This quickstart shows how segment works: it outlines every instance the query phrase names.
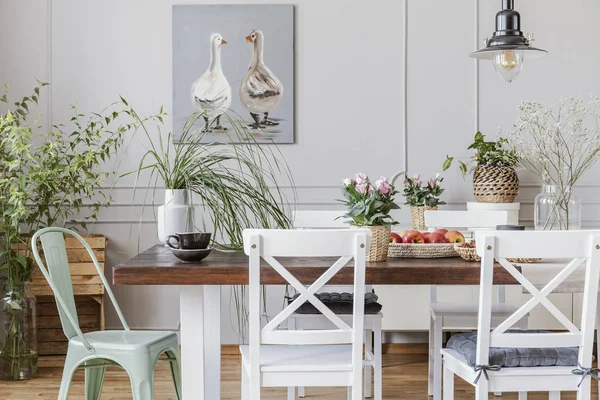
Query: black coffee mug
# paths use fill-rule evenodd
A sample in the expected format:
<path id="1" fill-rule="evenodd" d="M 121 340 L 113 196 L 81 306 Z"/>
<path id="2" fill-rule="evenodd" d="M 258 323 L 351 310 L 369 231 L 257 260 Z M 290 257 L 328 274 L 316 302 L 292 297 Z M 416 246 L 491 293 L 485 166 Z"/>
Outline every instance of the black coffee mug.
<path id="1" fill-rule="evenodd" d="M 166 244 L 170 247 L 176 249 L 204 249 L 208 248 L 210 241 L 211 237 L 211 233 L 205 233 L 200 232 L 196 233 L 179 233 L 172 235 L 167 236 L 166 240 Z M 177 240 L 175 245 L 171 243 L 171 239 Z"/>

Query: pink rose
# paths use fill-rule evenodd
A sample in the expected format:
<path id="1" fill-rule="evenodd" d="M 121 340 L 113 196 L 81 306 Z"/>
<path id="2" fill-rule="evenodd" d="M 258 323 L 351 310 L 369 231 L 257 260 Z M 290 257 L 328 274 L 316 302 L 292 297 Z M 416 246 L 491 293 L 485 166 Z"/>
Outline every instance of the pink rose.
<path id="1" fill-rule="evenodd" d="M 392 193 L 392 186 L 386 181 L 380 181 L 379 187 L 378 188 L 380 193 L 383 194 L 383 195 Z"/>
<path id="2" fill-rule="evenodd" d="M 428 183 L 429 187 L 432 189 L 434 189 L 436 184 L 436 181 L 434 179 L 430 179 Z"/>
<path id="3" fill-rule="evenodd" d="M 366 175 L 362 173 L 357 173 L 355 177 L 355 182 L 356 180 L 357 185 L 364 184 L 366 183 L 368 179 Z"/>
<path id="4" fill-rule="evenodd" d="M 382 176 L 380 176 L 378 180 L 384 182 L 386 182 L 387 184 L 388 180 L 386 177 Z"/>
<path id="5" fill-rule="evenodd" d="M 357 192 L 363 194 L 367 191 L 370 186 L 368 183 L 364 182 L 365 183 L 358 183 L 355 188 Z"/>

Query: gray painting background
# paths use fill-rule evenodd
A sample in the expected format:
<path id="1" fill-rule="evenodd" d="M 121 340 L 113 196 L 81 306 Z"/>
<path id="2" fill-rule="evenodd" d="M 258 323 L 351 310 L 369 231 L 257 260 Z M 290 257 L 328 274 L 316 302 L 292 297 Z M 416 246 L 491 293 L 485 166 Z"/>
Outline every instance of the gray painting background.
<path id="1" fill-rule="evenodd" d="M 222 46 L 221 59 L 223 71 L 232 89 L 231 115 L 239 114 L 248 124 L 252 121 L 249 112 L 242 106 L 239 96 L 240 84 L 248 69 L 254 46 L 244 39 L 254 29 L 262 30 L 265 38 L 264 49 L 264 62 L 279 79 L 284 87 L 283 98 L 276 110 L 269 115 L 273 118 L 279 119 L 280 125 L 272 129 L 279 132 L 268 138 L 256 137 L 257 141 L 265 141 L 279 143 L 294 143 L 294 26 L 293 5 L 174 5 L 173 10 L 173 132 L 177 141 L 180 137 L 186 118 L 195 111 L 191 99 L 191 85 L 207 70 L 210 60 L 210 45 L 209 38 L 212 33 L 220 33 L 228 43 Z M 226 137 L 219 135 L 206 135 L 206 141 L 225 141 Z"/>

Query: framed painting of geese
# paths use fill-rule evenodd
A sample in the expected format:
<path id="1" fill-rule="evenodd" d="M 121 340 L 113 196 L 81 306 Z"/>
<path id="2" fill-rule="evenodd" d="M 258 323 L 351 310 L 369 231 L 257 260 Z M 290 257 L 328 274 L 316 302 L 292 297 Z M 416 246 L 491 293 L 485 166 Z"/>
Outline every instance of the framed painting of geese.
<path id="1" fill-rule="evenodd" d="M 173 130 L 176 140 L 180 137 L 190 115 L 199 115 L 191 129 L 206 142 L 227 142 L 248 140 L 248 134 L 259 143 L 295 143 L 294 82 L 294 5 L 173 5 Z"/>

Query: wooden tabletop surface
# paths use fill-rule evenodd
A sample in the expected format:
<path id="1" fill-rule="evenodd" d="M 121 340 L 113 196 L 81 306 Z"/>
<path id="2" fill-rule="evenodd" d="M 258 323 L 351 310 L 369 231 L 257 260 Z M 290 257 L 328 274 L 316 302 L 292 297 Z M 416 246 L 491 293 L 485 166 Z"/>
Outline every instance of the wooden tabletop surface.
<path id="1" fill-rule="evenodd" d="M 248 257 L 242 252 L 223 252 L 214 250 L 206 259 L 199 263 L 188 263 L 178 260 L 165 245 L 156 245 L 115 267 L 113 275 L 114 284 L 121 285 L 239 285 L 248 284 Z M 420 259 L 389 258 L 387 262 L 368 263 L 366 278 L 367 284 L 398 285 L 474 285 L 479 284 L 480 274 L 480 262 L 468 262 L 456 256 L 456 258 Z M 298 279 L 305 284 L 311 284 L 333 264 L 335 258 L 282 258 L 278 260 Z M 285 280 L 269 267 L 261 270 L 261 284 L 286 284 Z M 343 268 L 328 284 L 353 284 L 353 268 Z M 494 284 L 517 284 L 511 275 L 501 267 L 497 267 L 494 276 Z"/>

